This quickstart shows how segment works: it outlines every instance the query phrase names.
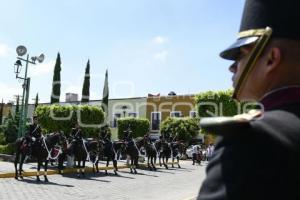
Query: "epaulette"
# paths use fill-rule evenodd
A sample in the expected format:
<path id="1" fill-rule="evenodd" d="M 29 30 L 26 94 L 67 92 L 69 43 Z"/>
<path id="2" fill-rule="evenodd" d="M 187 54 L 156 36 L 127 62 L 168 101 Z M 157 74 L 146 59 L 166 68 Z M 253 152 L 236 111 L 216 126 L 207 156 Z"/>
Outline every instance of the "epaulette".
<path id="1" fill-rule="evenodd" d="M 231 117 L 210 117 L 202 118 L 200 121 L 200 128 L 206 131 L 206 132 L 215 134 L 219 135 L 223 135 L 232 133 L 237 132 L 242 128 L 249 126 L 250 121 L 256 120 L 260 117 L 262 116 L 262 112 L 258 110 L 250 110 L 249 112 Z"/>

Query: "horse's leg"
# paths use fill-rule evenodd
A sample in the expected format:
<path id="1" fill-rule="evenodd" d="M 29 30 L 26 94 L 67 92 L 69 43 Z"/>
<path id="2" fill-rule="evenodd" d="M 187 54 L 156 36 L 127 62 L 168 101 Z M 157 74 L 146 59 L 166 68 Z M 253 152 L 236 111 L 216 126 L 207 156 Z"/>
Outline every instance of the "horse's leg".
<path id="1" fill-rule="evenodd" d="M 133 169 L 132 171 L 133 165 L 133 157 L 131 155 L 130 158 L 131 156 L 130 161 L 130 173 L 133 173 Z"/>
<path id="2" fill-rule="evenodd" d="M 177 156 L 177 160 L 178 168 L 182 168 L 181 167 L 179 163 L 179 159 L 180 161 L 179 156 Z"/>
<path id="3" fill-rule="evenodd" d="M 80 178 L 80 160 L 78 158 L 77 164 L 78 162 L 77 167 L 77 177 Z"/>
<path id="4" fill-rule="evenodd" d="M 19 164 L 19 175 L 21 179 L 23 179 L 23 175 L 22 172 L 23 174 L 23 169 L 22 169 L 24 161 L 25 161 L 26 155 L 25 154 L 21 154 L 21 160 Z"/>
<path id="5" fill-rule="evenodd" d="M 116 176 L 117 174 L 118 169 L 117 164 L 117 159 L 116 161 L 113 157 L 113 160 L 114 172 Z"/>
<path id="6" fill-rule="evenodd" d="M 172 157 L 172 168 L 174 168 L 174 159 L 175 159 L 173 155 Z"/>
<path id="7" fill-rule="evenodd" d="M 39 182 L 40 182 L 40 177 L 39 179 L 40 174 L 40 170 L 42 163 L 42 162 L 39 158 L 37 164 L 37 168 L 36 181 Z"/>
<path id="8" fill-rule="evenodd" d="M 134 173 L 137 174 L 137 170 L 136 169 L 138 166 L 138 155 L 134 160 Z"/>
<path id="9" fill-rule="evenodd" d="M 17 168 L 19 161 L 20 157 L 20 153 L 17 151 L 15 158 L 14 164 L 15 168 L 15 179 L 19 180 L 18 179 L 18 166 Z"/>
<path id="10" fill-rule="evenodd" d="M 156 171 L 157 170 L 155 166 L 155 156 L 151 156 L 151 163 L 154 171 Z"/>
<path id="11" fill-rule="evenodd" d="M 107 156 L 107 161 L 105 171 L 106 175 L 108 175 L 107 169 L 109 165 L 109 162 L 110 158 L 111 157 Z"/>
<path id="12" fill-rule="evenodd" d="M 148 155 L 147 160 L 147 166 L 150 171 L 152 171 L 152 169 L 150 165 L 150 157 Z"/>
<path id="13" fill-rule="evenodd" d="M 83 162 L 83 165 L 81 169 L 81 173 L 82 177 L 85 177 L 85 164 L 86 160 L 85 159 L 81 162 Z"/>
<path id="14" fill-rule="evenodd" d="M 160 153 L 159 158 L 159 165 L 162 166 L 161 159 L 163 157 Z"/>
<path id="15" fill-rule="evenodd" d="M 168 169 L 168 157 L 166 155 L 163 159 L 163 163 L 166 169 Z M 164 160 L 164 158 L 165 158 L 165 159 Z"/>
<path id="16" fill-rule="evenodd" d="M 153 161 L 152 164 L 155 171 L 157 170 L 156 165 L 156 154 L 152 157 Z"/>
<path id="17" fill-rule="evenodd" d="M 46 159 L 44 167 L 44 180 L 45 182 L 49 182 L 49 181 L 47 177 L 47 172 L 48 164 L 49 160 Z"/>
<path id="18" fill-rule="evenodd" d="M 58 157 L 58 168 L 59 174 L 63 174 L 63 162 L 65 158 L 64 152 L 62 155 L 61 153 Z"/>
<path id="19" fill-rule="evenodd" d="M 96 172 L 99 173 L 99 158 L 96 163 Z"/>

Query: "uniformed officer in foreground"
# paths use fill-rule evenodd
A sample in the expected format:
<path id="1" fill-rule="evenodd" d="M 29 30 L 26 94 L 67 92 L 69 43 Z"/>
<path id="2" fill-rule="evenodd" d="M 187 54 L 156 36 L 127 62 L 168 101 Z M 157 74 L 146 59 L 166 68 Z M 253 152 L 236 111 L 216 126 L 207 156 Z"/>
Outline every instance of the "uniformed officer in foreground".
<path id="1" fill-rule="evenodd" d="M 234 64 L 228 69 L 233 73 L 234 97 L 238 100 L 254 100 L 260 102 L 263 106 L 263 112 L 255 111 L 230 118 L 229 117 L 209 118 L 201 120 L 200 124 L 202 128 L 219 136 L 214 154 L 207 168 L 207 176 L 199 192 L 198 199 L 203 200 L 229 200 L 233 199 L 240 200 L 275 200 L 279 199 L 294 200 L 300 200 L 300 11 L 300 0 L 246 0 L 239 35 L 236 42 L 220 54 L 222 58 L 233 60 Z"/>

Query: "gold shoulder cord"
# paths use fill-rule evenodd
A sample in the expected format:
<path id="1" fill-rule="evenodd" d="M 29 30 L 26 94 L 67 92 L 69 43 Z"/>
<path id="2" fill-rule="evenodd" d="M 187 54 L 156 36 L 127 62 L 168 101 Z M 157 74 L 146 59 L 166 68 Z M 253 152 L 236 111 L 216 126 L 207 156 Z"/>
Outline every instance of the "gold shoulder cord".
<path id="1" fill-rule="evenodd" d="M 245 65 L 245 67 L 239 79 L 234 91 L 233 98 L 239 100 L 239 97 L 242 90 L 246 82 L 247 78 L 250 73 L 254 68 L 257 61 L 260 56 L 265 48 L 272 34 L 272 28 L 268 27 L 265 28 L 263 32 L 260 28 L 259 33 L 261 34 L 255 34 L 257 35 L 261 35 L 252 51 Z"/>

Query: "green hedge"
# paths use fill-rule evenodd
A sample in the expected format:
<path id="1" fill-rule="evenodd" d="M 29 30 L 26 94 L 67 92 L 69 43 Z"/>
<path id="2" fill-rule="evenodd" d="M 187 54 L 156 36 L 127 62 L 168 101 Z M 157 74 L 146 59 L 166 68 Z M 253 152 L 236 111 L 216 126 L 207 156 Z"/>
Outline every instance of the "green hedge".
<path id="1" fill-rule="evenodd" d="M 7 144 L 5 136 L 6 135 L 2 132 L 0 132 L 0 145 L 4 145 Z"/>
<path id="2" fill-rule="evenodd" d="M 48 133 L 53 132 L 58 130 L 62 131 L 67 135 L 69 135 L 77 120 L 80 122 L 80 125 L 84 135 L 84 137 L 98 137 L 99 131 L 102 124 L 104 120 L 104 113 L 101 108 L 97 106 L 83 105 L 65 105 L 63 106 L 54 104 L 56 105 L 46 105 L 38 106 L 35 112 L 39 119 L 39 122 L 44 131 Z"/>
<path id="3" fill-rule="evenodd" d="M 134 138 L 141 137 L 148 133 L 149 131 L 150 123 L 148 119 L 140 118 L 120 118 L 122 119 L 118 119 L 117 123 L 118 127 L 118 138 L 121 139 L 123 138 L 124 134 L 124 130 L 126 130 L 129 125 L 129 123 L 132 131 L 132 135 Z"/>
<path id="4" fill-rule="evenodd" d="M 191 138 L 196 136 L 199 132 L 199 118 L 192 118 L 188 117 L 182 118 L 173 118 L 169 117 L 163 121 L 161 125 L 161 129 L 160 130 L 162 135 L 166 135 L 171 136 L 174 138 L 176 135 L 176 140 L 182 140 L 186 142 L 188 142 Z"/>
<path id="5" fill-rule="evenodd" d="M 248 102 L 238 102 L 232 98 L 233 92 L 233 90 L 227 90 L 225 91 L 218 91 L 216 92 L 212 91 L 204 92 L 199 94 L 195 97 L 197 105 L 198 113 L 200 117 L 212 117 L 214 116 L 212 115 L 220 116 L 233 116 L 247 111 L 243 109 L 245 105 L 247 110 L 253 109 L 256 107 L 254 103 Z M 213 115 L 212 114 L 209 113 L 213 113 Z"/>
<path id="6" fill-rule="evenodd" d="M 0 153 L 2 154 L 6 154 L 13 155 L 15 152 L 15 147 L 14 143 L 10 143 L 5 145 L 0 145 Z"/>

